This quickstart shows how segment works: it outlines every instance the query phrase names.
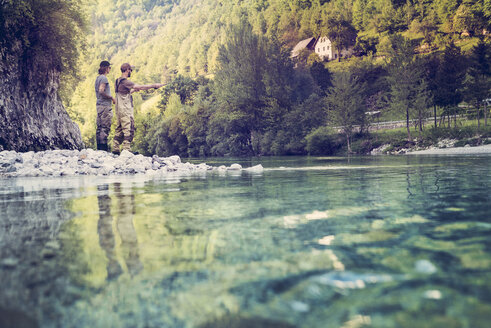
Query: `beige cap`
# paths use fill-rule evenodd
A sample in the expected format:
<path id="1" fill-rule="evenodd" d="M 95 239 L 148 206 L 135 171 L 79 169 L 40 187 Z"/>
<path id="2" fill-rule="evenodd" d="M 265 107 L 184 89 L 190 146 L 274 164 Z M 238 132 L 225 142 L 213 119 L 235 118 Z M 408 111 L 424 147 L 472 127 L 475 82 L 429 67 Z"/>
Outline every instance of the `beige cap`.
<path id="1" fill-rule="evenodd" d="M 124 72 L 128 70 L 129 69 L 134 70 L 135 68 L 135 66 L 129 64 L 129 63 L 125 63 L 121 65 L 121 71 Z"/>

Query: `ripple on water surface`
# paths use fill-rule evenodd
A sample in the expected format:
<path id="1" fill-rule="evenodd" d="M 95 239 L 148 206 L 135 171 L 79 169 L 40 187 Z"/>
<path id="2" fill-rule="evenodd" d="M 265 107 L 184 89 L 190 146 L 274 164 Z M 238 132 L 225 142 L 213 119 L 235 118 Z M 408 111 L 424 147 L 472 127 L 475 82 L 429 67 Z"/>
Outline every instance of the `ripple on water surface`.
<path id="1" fill-rule="evenodd" d="M 0 326 L 53 327 L 440 327 L 488 327 L 491 312 L 490 199 L 491 157 L 421 158 L 415 157 L 343 158 L 288 158 L 248 159 L 240 164 L 247 168 L 261 163 L 265 169 L 259 172 L 214 173 L 196 176 L 189 175 L 155 179 L 146 177 L 77 177 L 65 179 L 7 179 L 0 189 L 0 276 L 4 287 L 0 295 Z M 210 165 L 230 165 L 227 159 L 215 159 Z"/>

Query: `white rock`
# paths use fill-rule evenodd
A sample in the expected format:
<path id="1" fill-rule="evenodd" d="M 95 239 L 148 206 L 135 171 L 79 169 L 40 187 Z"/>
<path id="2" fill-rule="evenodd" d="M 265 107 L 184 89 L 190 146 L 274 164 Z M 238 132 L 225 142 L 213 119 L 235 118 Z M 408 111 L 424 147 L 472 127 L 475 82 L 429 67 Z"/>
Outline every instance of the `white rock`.
<path id="1" fill-rule="evenodd" d="M 167 158 L 174 164 L 178 164 L 181 163 L 181 159 L 180 158 L 178 155 L 174 155 Z"/>
<path id="2" fill-rule="evenodd" d="M 75 175 L 76 171 L 72 168 L 70 167 L 66 167 L 61 170 L 60 174 L 64 176 L 71 176 Z"/>
<path id="3" fill-rule="evenodd" d="M 243 167 L 239 164 L 235 163 L 233 164 L 229 167 L 226 169 L 231 170 L 241 170 L 242 168 Z"/>
<path id="4" fill-rule="evenodd" d="M 134 158 L 132 157 L 136 156 L 132 153 L 126 150 L 123 150 L 120 155 L 119 157 L 122 158 L 126 159 L 130 158 Z"/>
<path id="5" fill-rule="evenodd" d="M 246 168 L 244 170 L 248 171 L 249 172 L 260 173 L 264 171 L 263 165 L 259 164 L 252 167 Z"/>

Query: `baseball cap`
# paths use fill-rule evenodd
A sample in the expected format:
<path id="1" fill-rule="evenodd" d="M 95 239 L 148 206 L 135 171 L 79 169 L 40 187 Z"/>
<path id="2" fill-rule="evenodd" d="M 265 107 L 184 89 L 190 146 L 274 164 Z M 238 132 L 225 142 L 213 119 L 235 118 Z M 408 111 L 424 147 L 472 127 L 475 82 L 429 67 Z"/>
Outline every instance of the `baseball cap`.
<path id="1" fill-rule="evenodd" d="M 134 70 L 135 68 L 135 66 L 129 64 L 129 63 L 125 63 L 121 65 L 121 71 L 124 72 L 129 69 Z"/>
<path id="2" fill-rule="evenodd" d="M 103 61 L 100 63 L 100 67 L 108 67 L 112 65 L 107 61 L 103 60 L 105 61 Z"/>

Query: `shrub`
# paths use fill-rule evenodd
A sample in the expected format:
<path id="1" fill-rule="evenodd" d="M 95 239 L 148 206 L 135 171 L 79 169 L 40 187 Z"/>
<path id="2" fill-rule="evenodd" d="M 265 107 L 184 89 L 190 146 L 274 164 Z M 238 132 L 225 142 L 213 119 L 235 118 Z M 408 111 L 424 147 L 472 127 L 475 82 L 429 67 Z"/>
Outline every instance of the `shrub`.
<path id="1" fill-rule="evenodd" d="M 333 130 L 327 127 L 321 127 L 316 129 L 306 136 L 307 146 L 306 145 L 307 151 L 310 155 L 331 155 L 341 148 L 339 137 Z"/>

